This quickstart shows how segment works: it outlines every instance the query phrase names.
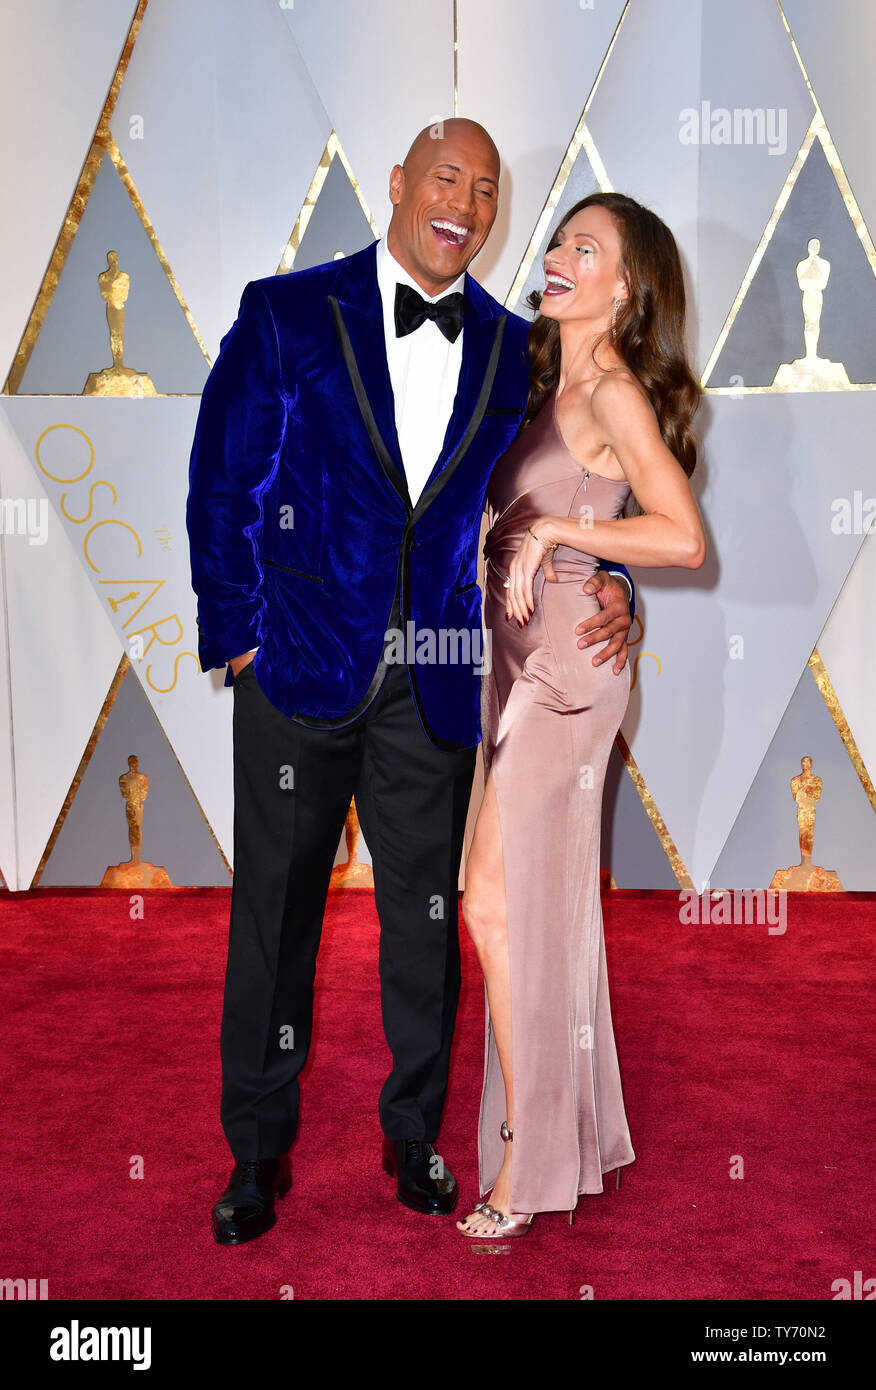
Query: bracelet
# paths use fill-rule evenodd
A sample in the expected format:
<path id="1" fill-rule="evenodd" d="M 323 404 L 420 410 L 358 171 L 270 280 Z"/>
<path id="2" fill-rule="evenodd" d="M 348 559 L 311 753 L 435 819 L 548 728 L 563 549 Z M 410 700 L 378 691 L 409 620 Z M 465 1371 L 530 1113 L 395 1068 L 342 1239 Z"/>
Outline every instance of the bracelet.
<path id="1" fill-rule="evenodd" d="M 555 551 L 558 547 L 558 543 L 552 544 L 547 544 L 541 541 L 539 537 L 533 532 L 531 527 L 529 525 L 527 529 L 529 533 L 543 548 L 545 552 L 550 551 Z"/>

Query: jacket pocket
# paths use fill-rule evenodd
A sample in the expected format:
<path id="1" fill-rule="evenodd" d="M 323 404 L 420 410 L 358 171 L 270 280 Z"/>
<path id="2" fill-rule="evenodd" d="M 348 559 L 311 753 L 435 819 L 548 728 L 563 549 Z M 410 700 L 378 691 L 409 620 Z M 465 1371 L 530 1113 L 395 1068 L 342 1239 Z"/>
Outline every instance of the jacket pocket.
<path id="1" fill-rule="evenodd" d="M 268 559 L 264 559 L 263 564 L 272 568 L 278 569 L 306 579 L 321 585 L 324 581 L 321 577 L 304 572 Z"/>

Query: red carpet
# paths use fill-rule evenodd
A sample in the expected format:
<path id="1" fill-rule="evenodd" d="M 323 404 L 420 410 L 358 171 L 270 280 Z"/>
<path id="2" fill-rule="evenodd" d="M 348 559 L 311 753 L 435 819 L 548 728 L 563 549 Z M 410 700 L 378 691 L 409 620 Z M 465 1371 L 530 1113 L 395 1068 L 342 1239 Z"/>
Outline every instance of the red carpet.
<path id="1" fill-rule="evenodd" d="M 330 900 L 320 958 L 315 1039 L 304 1080 L 301 1133 L 292 1153 L 293 1186 L 273 1231 L 245 1248 L 220 1249 L 210 1235 L 209 1209 L 226 1182 L 231 1162 L 218 1120 L 218 1038 L 229 891 L 157 893 L 147 899 L 145 921 L 129 921 L 127 894 L 39 891 L 0 897 L 3 1188 L 6 1196 L 0 1277 L 49 1279 L 49 1299 L 278 1299 L 290 1284 L 296 1299 L 578 1299 L 587 1284 L 596 1299 L 830 1299 L 833 1280 L 873 1277 L 874 1000 L 876 901 L 872 895 L 791 895 L 786 934 L 769 936 L 766 926 L 680 926 L 676 895 L 615 892 L 604 896 L 613 1011 L 636 1163 L 625 1169 L 621 1190 L 581 1198 L 572 1231 L 562 1215 L 538 1215 L 531 1233 L 494 1257 L 477 1253 L 449 1219 L 420 1217 L 402 1208 L 380 1166 L 376 1100 L 388 1063 L 378 1008 L 376 920 L 370 893 L 339 893 Z M 440 1146 L 460 1182 L 462 1211 L 476 1195 L 475 1132 L 483 1052 L 483 987 L 464 929 L 464 982 L 450 1092 Z M 744 1161 L 744 1180 L 729 1178 L 736 1154 Z M 129 1176 L 139 1155 L 144 1177 Z"/>

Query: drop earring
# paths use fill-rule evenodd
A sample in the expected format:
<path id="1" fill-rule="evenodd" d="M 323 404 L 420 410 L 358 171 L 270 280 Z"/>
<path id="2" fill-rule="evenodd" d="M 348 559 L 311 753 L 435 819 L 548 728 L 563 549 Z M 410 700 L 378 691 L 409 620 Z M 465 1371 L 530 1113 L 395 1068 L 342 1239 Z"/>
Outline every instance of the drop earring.
<path id="1" fill-rule="evenodd" d="M 622 301 L 616 297 L 613 301 L 613 306 L 611 324 L 612 337 L 616 336 L 616 326 L 619 309 Z"/>

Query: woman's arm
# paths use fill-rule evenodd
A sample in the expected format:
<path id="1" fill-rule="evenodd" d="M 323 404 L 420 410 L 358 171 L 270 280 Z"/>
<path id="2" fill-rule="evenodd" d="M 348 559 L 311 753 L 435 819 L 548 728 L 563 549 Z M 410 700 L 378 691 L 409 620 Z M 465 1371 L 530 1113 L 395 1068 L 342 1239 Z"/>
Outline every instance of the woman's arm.
<path id="1" fill-rule="evenodd" d="M 605 521 L 546 516 L 533 523 L 510 568 L 511 586 L 508 592 L 508 612 L 521 622 L 533 611 L 532 579 L 543 562 L 548 580 L 555 580 L 548 547 L 564 545 L 608 561 L 648 567 L 678 566 L 698 569 L 705 559 L 706 545 L 702 521 L 687 478 L 680 465 L 662 440 L 654 411 L 636 382 L 612 375 L 599 381 L 591 396 L 591 409 L 602 441 L 613 449 L 644 515 Z"/>
<path id="2" fill-rule="evenodd" d="M 612 375 L 602 378 L 591 394 L 591 409 L 601 440 L 612 449 L 645 515 L 609 521 L 580 522 L 569 518 L 544 518 L 532 528 L 547 544 L 563 544 L 605 559 L 645 567 L 681 566 L 698 569 L 705 559 L 705 534 L 687 476 L 662 439 L 654 411 L 636 382 Z"/>

